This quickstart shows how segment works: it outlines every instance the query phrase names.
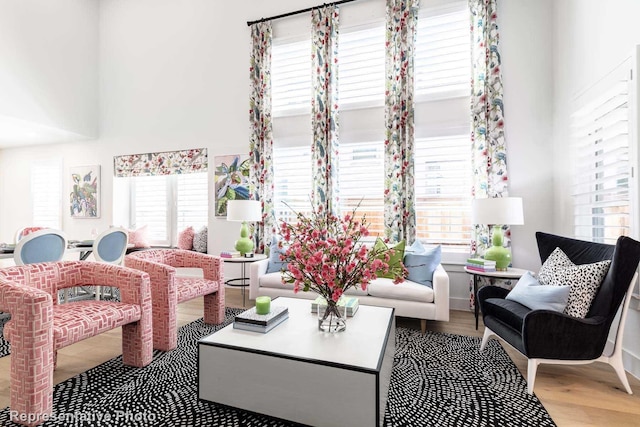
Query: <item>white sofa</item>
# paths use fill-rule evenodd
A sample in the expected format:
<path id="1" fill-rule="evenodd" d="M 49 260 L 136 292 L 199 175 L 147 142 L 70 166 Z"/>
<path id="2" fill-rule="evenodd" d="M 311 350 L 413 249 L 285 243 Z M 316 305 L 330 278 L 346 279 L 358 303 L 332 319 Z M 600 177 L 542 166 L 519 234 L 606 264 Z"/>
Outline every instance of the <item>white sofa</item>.
<path id="1" fill-rule="evenodd" d="M 449 321 L 449 277 L 442 265 L 438 265 L 433 276 L 433 288 L 407 280 L 396 285 L 392 279 L 378 278 L 369 284 L 366 291 L 351 288 L 345 294 L 358 297 L 360 304 L 378 306 L 394 307 L 396 316 L 407 317 L 421 319 L 421 326 L 424 333 L 426 326 L 426 320 Z M 269 296 L 273 297 L 282 296 L 302 298 L 313 300 L 318 296 L 314 292 L 302 292 L 294 293 L 292 284 L 282 284 L 280 272 L 266 273 L 269 261 L 267 258 L 250 264 L 250 289 L 249 298 L 253 300 L 258 296 Z"/>

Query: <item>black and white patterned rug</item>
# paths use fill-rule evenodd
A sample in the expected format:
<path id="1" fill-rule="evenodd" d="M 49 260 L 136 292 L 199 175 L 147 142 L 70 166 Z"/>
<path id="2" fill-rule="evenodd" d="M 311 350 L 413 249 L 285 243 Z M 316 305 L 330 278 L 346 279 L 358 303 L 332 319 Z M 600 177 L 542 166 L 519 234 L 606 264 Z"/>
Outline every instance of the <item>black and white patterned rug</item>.
<path id="1" fill-rule="evenodd" d="M 479 353 L 480 338 L 476 338 L 430 332 L 424 335 L 415 330 L 398 327 L 396 333 L 397 345 L 385 418 L 385 426 L 556 426 L 536 396 L 526 394 L 526 382 L 500 345 L 492 340 L 483 354 Z M 224 326 L 209 326 L 198 320 L 180 328 L 177 349 L 170 352 L 154 352 L 154 360 L 148 367 L 140 369 L 123 366 L 120 356 L 55 386 L 54 393 L 54 417 L 42 425 L 47 426 L 250 426 L 290 426 L 294 424 L 260 415 L 200 401 L 197 395 L 197 340 Z M 15 426 L 9 421 L 9 407 L 0 410 L 0 425 Z M 241 310 L 227 308 L 227 325 Z"/>
<path id="2" fill-rule="evenodd" d="M 10 319 L 10 315 L 7 313 L 0 313 L 0 358 L 6 356 L 10 354 L 10 345 L 4 338 L 3 332 L 4 326 Z"/>

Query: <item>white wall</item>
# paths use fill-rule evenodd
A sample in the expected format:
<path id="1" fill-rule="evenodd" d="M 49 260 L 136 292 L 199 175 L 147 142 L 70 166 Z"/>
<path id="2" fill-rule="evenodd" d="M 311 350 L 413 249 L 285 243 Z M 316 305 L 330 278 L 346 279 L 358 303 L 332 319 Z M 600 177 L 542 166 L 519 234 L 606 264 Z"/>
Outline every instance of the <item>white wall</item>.
<path id="1" fill-rule="evenodd" d="M 80 0 L 0 0 L 0 109 L 0 116 L 23 120 L 38 125 L 48 126 L 88 137 L 97 136 L 97 85 L 98 1 Z"/>
<path id="2" fill-rule="evenodd" d="M 636 0 L 611 0 L 604 2 L 596 0 L 563 0 L 554 2 L 554 79 L 555 89 L 553 109 L 554 113 L 553 151 L 555 160 L 554 169 L 555 182 L 554 189 L 554 230 L 560 234 L 572 235 L 572 218 L 570 188 L 571 179 L 564 160 L 568 158 L 568 150 L 571 103 L 576 94 L 582 91 L 620 63 L 640 44 L 640 28 L 637 24 L 637 18 L 640 14 L 640 3 Z M 640 311 L 630 309 L 625 332 L 625 368 L 636 376 L 640 376 Z M 634 237 L 638 238 L 638 229 Z M 639 212 L 631 212 L 637 216 Z"/>

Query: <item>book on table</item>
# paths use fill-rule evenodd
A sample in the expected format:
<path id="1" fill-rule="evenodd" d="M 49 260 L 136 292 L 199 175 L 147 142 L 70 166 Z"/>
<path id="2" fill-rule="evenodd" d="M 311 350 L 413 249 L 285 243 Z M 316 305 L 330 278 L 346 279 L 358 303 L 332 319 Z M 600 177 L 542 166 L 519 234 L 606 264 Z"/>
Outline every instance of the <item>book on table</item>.
<path id="1" fill-rule="evenodd" d="M 235 316 L 234 324 L 239 323 L 263 327 L 267 327 L 281 319 L 283 317 L 288 317 L 288 308 L 284 306 L 272 305 L 269 314 L 257 314 L 255 306 L 249 309 L 240 314 Z"/>
<path id="2" fill-rule="evenodd" d="M 346 313 L 348 317 L 354 316 L 359 307 L 359 299 L 355 297 L 348 297 L 342 296 L 338 302 L 338 306 L 341 307 L 343 306 L 346 307 Z M 318 305 L 326 305 L 326 300 L 322 296 L 318 296 L 311 304 L 311 313 L 317 313 Z"/>
<path id="3" fill-rule="evenodd" d="M 233 326 L 234 329 L 242 330 L 261 333 L 266 333 L 274 328 L 288 319 L 288 311 L 284 311 L 283 314 L 276 318 L 266 325 L 262 325 L 258 324 L 245 322 L 241 321 L 234 321 Z"/>
<path id="4" fill-rule="evenodd" d="M 491 260 L 487 260 L 483 258 L 468 258 L 466 264 L 469 266 L 491 267 L 495 267 L 496 263 L 495 261 Z"/>
<path id="5" fill-rule="evenodd" d="M 471 271 L 486 272 L 495 272 L 497 268 L 493 267 L 484 267 L 473 265 L 466 264 L 466 268 Z"/>

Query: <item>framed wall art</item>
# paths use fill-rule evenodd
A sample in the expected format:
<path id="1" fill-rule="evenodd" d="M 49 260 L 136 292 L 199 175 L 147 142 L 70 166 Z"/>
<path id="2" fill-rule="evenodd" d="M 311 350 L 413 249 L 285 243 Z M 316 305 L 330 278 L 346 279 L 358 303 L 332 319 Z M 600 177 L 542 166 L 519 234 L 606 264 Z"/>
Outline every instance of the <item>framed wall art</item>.
<path id="1" fill-rule="evenodd" d="M 249 200 L 249 182 L 250 160 L 249 155 L 227 155 L 225 156 L 217 156 L 214 158 L 215 170 L 215 216 L 226 216 L 227 210 L 227 202 L 230 200 Z"/>
<path id="2" fill-rule="evenodd" d="M 71 178 L 70 187 L 69 203 L 70 213 L 72 218 L 100 218 L 100 208 L 99 204 L 100 198 L 100 186 L 101 182 L 100 169 L 99 165 L 83 166 L 72 167 L 69 169 Z"/>

